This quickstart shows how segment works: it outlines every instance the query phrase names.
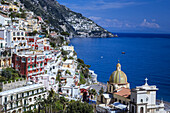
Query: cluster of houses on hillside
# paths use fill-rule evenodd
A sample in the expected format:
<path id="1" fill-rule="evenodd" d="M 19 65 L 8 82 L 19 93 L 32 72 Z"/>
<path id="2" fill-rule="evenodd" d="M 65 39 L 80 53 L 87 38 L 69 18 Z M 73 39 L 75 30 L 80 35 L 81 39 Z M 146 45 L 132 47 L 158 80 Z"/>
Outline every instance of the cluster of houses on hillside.
<path id="1" fill-rule="evenodd" d="M 72 46 L 63 45 L 63 46 L 56 48 L 51 47 L 49 39 L 45 35 L 40 33 L 45 29 L 43 27 L 46 26 L 45 28 L 48 34 L 56 34 L 51 36 L 53 37 L 62 36 L 54 32 L 50 33 L 49 28 L 40 16 L 35 16 L 33 12 L 29 11 L 24 11 L 25 18 L 16 17 L 16 15 L 13 17 L 10 16 L 11 12 L 20 15 L 20 17 L 23 12 L 21 11 L 24 10 L 24 5 L 19 2 L 8 3 L 8 2 L 1 3 L 0 6 L 0 26 L 1 24 L 0 31 L 0 71 L 2 71 L 6 68 L 13 68 L 18 72 L 20 76 L 25 77 L 25 79 L 21 79 L 12 81 L 5 81 L 0 84 L 1 91 L 0 94 L 0 112 L 9 113 L 21 113 L 25 111 L 32 110 L 37 108 L 36 102 L 38 98 L 47 98 L 48 94 L 48 90 L 52 89 L 57 93 L 58 93 L 62 96 L 67 96 L 67 98 L 76 100 L 81 98 L 82 96 L 81 90 L 87 90 L 88 86 L 79 84 L 80 78 L 80 70 L 77 69 L 77 56 L 74 52 L 74 47 Z M 94 78 L 90 83 L 97 83 L 97 74 L 88 72 Z M 66 51 L 68 53 L 67 57 L 68 59 L 63 60 L 62 51 Z"/>
<path id="2" fill-rule="evenodd" d="M 8 68 L 12 68 L 17 71 L 22 79 L 15 79 L 11 81 L 4 81 L 0 83 L 0 112 L 5 113 L 20 113 L 31 110 L 37 109 L 38 105 L 36 103 L 38 99 L 48 98 L 48 91 L 52 89 L 61 96 L 63 96 L 70 100 L 83 100 L 89 102 L 89 97 L 96 105 L 96 109 L 95 109 L 97 113 L 167 113 L 164 109 L 164 105 L 163 101 L 159 103 L 156 102 L 156 91 L 159 89 L 155 86 L 149 85 L 148 86 L 147 79 L 145 84 L 137 87 L 133 89 L 130 89 L 130 83 L 128 83 L 126 74 L 122 71 L 120 63 L 117 64 L 117 69 L 111 75 L 107 84 L 106 92 L 101 90 L 99 95 L 97 91 L 97 98 L 92 99 L 92 95 L 90 95 L 90 90 L 94 87 L 90 86 L 92 84 L 96 87 L 100 86 L 97 81 L 97 76 L 92 69 L 88 71 L 89 78 L 83 79 L 81 69 L 78 68 L 79 63 L 77 59 L 77 54 L 75 54 L 74 46 L 70 46 L 66 45 L 66 40 L 70 39 L 64 36 L 64 44 L 59 47 L 55 47 L 55 48 L 50 45 L 50 40 L 44 32 L 45 30 L 48 35 L 54 38 L 61 37 L 62 35 L 54 31 L 50 32 L 50 27 L 44 21 L 40 16 L 36 16 L 33 12 L 25 10 L 24 5 L 17 0 L 12 1 L 14 2 L 1 2 L 0 7 L 0 72 L 1 72 Z M 90 21 L 86 21 L 79 19 L 75 19 L 74 14 L 67 19 L 73 25 L 76 30 L 80 30 L 80 34 L 82 33 L 81 28 L 87 29 L 87 34 L 81 34 L 84 36 L 88 35 L 88 30 L 91 29 L 100 30 L 95 24 Z M 87 81 L 85 84 L 80 84 L 82 79 Z M 68 53 L 63 56 L 63 52 Z M 85 26 L 78 26 L 83 25 Z"/>

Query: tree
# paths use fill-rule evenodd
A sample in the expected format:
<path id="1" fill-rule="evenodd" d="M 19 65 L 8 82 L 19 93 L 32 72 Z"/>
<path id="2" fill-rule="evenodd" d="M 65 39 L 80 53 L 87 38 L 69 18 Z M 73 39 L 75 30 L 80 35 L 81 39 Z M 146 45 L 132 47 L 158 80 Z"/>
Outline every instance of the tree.
<path id="1" fill-rule="evenodd" d="M 75 101 L 77 102 L 73 102 L 68 105 L 66 109 L 66 113 L 93 113 L 93 106 L 87 103 L 86 102 L 82 103 L 79 101 Z"/>
<path id="2" fill-rule="evenodd" d="M 71 35 L 67 32 L 61 32 L 61 35 L 67 36 Z"/>
<path id="3" fill-rule="evenodd" d="M 83 60 L 78 58 L 77 61 L 82 64 L 84 64 L 84 61 Z"/>
<path id="4" fill-rule="evenodd" d="M 99 93 L 101 96 L 104 92 L 104 90 L 102 86 L 100 90 L 99 89 Z"/>
<path id="5" fill-rule="evenodd" d="M 95 89 L 91 89 L 90 91 L 89 89 L 89 95 L 91 95 L 91 98 L 92 100 L 94 95 L 95 97 L 97 93 Z"/>
<path id="6" fill-rule="evenodd" d="M 38 33 L 35 29 L 32 33 L 34 37 L 37 33 Z"/>
<path id="7" fill-rule="evenodd" d="M 66 55 L 68 55 L 68 52 L 63 50 L 62 48 L 61 52 L 62 50 L 61 54 L 65 56 Z"/>
<path id="8" fill-rule="evenodd" d="M 12 12 L 14 10 L 11 8 L 9 8 L 9 11 Z"/>

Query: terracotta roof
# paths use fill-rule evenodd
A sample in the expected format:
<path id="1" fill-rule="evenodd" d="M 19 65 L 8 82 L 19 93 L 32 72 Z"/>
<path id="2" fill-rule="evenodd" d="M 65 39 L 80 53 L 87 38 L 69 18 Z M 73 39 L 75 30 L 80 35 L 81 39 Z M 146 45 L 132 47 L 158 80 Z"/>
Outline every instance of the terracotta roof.
<path id="1" fill-rule="evenodd" d="M 0 37 L 0 40 L 4 40 L 4 38 Z"/>
<path id="2" fill-rule="evenodd" d="M 126 98 L 130 96 L 131 94 L 131 90 L 127 88 L 121 88 L 116 90 L 118 91 L 113 94 L 115 94 L 123 97 L 127 97 Z"/>
<path id="3" fill-rule="evenodd" d="M 65 79 L 67 78 L 61 77 L 59 78 L 61 79 Z"/>

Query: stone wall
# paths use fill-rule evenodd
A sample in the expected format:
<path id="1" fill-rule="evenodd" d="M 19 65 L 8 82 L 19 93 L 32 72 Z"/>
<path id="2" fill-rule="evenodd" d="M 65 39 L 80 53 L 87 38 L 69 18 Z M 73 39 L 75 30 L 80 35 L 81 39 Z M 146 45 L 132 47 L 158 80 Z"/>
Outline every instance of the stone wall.
<path id="1" fill-rule="evenodd" d="M 24 86 L 25 84 L 26 86 L 26 80 L 22 79 L 19 79 L 17 82 L 16 79 L 13 83 L 11 80 L 10 84 L 7 80 L 7 82 L 1 82 L 0 85 L 1 90 L 4 91 L 8 90 L 13 89 Z"/>

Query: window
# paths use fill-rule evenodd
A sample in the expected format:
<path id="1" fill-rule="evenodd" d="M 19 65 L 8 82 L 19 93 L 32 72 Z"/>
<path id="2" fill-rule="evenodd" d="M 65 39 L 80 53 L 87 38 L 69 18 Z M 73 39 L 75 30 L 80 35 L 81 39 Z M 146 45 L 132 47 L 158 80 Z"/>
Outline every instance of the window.
<path id="1" fill-rule="evenodd" d="M 26 100 L 24 100 L 24 105 L 26 105 Z"/>
<path id="2" fill-rule="evenodd" d="M 11 96 L 11 102 L 13 100 L 13 96 Z"/>
<path id="3" fill-rule="evenodd" d="M 32 94 L 34 94 L 34 91 L 32 91 Z"/>
<path id="4" fill-rule="evenodd" d="M 140 113 L 144 113 L 144 108 L 142 106 L 140 109 Z"/>
<path id="5" fill-rule="evenodd" d="M 110 84 L 110 91 L 111 93 L 111 88 L 112 86 Z"/>
<path id="6" fill-rule="evenodd" d="M 5 97 L 5 102 L 7 102 L 7 97 Z"/>
<path id="7" fill-rule="evenodd" d="M 11 108 L 13 108 L 13 103 L 11 103 Z"/>
<path id="8" fill-rule="evenodd" d="M 16 98 L 18 99 L 19 98 L 17 93 Z"/>
<path id="9" fill-rule="evenodd" d="M 28 63 L 30 60 L 30 58 L 28 58 Z"/>
<path id="10" fill-rule="evenodd" d="M 135 111 L 134 106 L 132 106 L 132 113 L 136 112 Z"/>
<path id="11" fill-rule="evenodd" d="M 16 60 L 19 61 L 19 57 L 18 56 Z"/>
<path id="12" fill-rule="evenodd" d="M 29 101 L 32 102 L 32 98 L 30 98 Z"/>
<path id="13" fill-rule="evenodd" d="M 4 109 L 6 112 L 7 108 L 7 105 L 5 105 Z"/>
<path id="14" fill-rule="evenodd" d="M 53 69 L 55 69 L 55 66 L 53 66 Z"/>
<path id="15" fill-rule="evenodd" d="M 115 98 L 115 102 L 117 102 L 117 98 Z"/>
<path id="16" fill-rule="evenodd" d="M 22 37 L 24 34 L 22 31 L 21 33 Z"/>
<path id="17" fill-rule="evenodd" d="M 24 93 L 22 93 L 22 97 L 24 97 Z"/>
<path id="18" fill-rule="evenodd" d="M 147 96 L 146 101 L 148 101 L 148 97 Z"/>
<path id="19" fill-rule="evenodd" d="M 16 101 L 16 104 L 18 108 L 18 101 Z"/>
<path id="20" fill-rule="evenodd" d="M 143 99 L 141 99 L 142 104 L 143 103 Z"/>
<path id="21" fill-rule="evenodd" d="M 21 35 L 20 34 L 20 32 L 17 32 L 17 36 Z"/>
<path id="22" fill-rule="evenodd" d="M 27 96 L 29 96 L 29 92 L 27 92 Z"/>
<path id="23" fill-rule="evenodd" d="M 15 36 L 15 32 L 13 32 L 13 36 Z"/>
<path id="24" fill-rule="evenodd" d="M 37 94 L 39 91 L 39 89 L 37 89 Z"/>
<path id="25" fill-rule="evenodd" d="M 25 62 L 26 60 L 26 58 L 22 58 L 22 62 Z"/>
<path id="26" fill-rule="evenodd" d="M 3 43 L 1 43 L 1 48 L 3 48 Z"/>

